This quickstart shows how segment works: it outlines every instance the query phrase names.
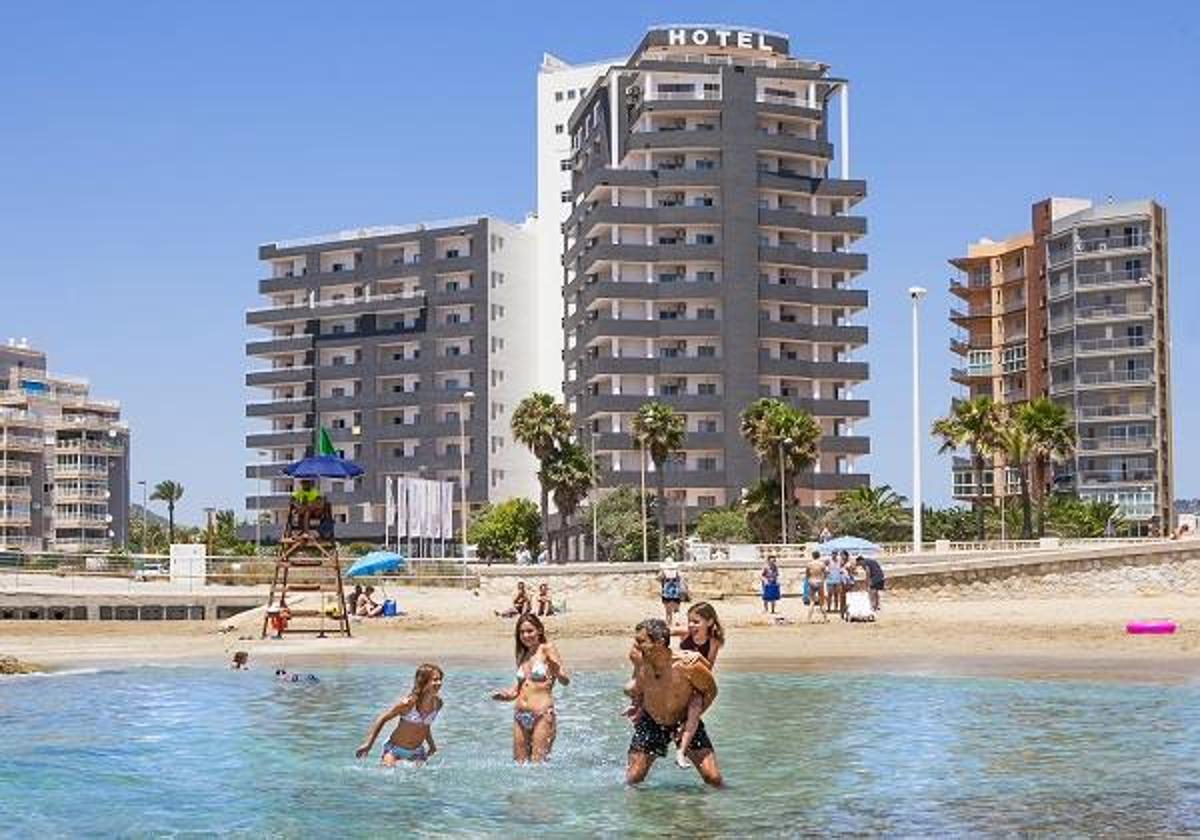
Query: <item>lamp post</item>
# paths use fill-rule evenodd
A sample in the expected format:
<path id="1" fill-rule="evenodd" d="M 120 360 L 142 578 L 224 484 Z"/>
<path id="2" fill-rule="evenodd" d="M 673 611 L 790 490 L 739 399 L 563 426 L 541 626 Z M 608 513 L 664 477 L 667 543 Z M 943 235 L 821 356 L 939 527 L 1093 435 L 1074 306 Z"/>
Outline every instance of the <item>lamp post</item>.
<path id="1" fill-rule="evenodd" d="M 211 507 L 204 507 L 204 511 L 206 515 L 206 557 L 211 558 L 213 554 L 213 541 L 214 537 L 213 528 L 213 516 L 216 508 Z"/>
<path id="2" fill-rule="evenodd" d="M 786 497 L 786 473 L 784 465 L 785 449 L 792 447 L 793 441 L 789 436 L 780 440 L 779 445 L 779 468 L 781 516 L 781 545 L 788 545 Z"/>
<path id="3" fill-rule="evenodd" d="M 595 430 L 589 427 L 589 441 L 591 453 L 590 463 L 591 467 L 593 500 L 591 505 L 592 509 L 592 562 L 598 562 L 598 497 L 599 493 L 598 478 L 596 467 L 595 444 Z"/>
<path id="4" fill-rule="evenodd" d="M 912 507 L 913 511 L 912 538 L 914 555 L 920 551 L 922 543 L 922 528 L 923 510 L 921 486 L 920 415 L 919 348 L 919 301 L 928 293 L 924 287 L 912 286 L 908 290 L 912 305 L 911 311 L 912 329 L 912 374 L 913 378 L 912 397 L 912 453 L 913 475 Z"/>
<path id="5" fill-rule="evenodd" d="M 143 554 L 148 553 L 147 515 L 147 480 L 141 480 L 136 483 L 141 486 L 143 502 L 142 507 L 142 518 L 141 549 Z"/>
<path id="6" fill-rule="evenodd" d="M 458 405 L 460 432 L 459 452 L 460 458 L 460 523 L 462 554 L 462 561 L 465 567 L 467 556 L 467 499 L 466 448 L 465 413 L 468 405 L 475 399 L 474 391 L 467 390 Z"/>
<path id="7" fill-rule="evenodd" d="M 255 558 L 261 553 L 261 544 L 262 502 L 264 494 L 262 492 L 263 470 L 261 465 L 257 475 L 256 482 L 258 491 L 259 491 L 255 506 Z M 270 453 L 265 450 L 257 450 L 257 454 L 262 458 L 269 457 Z"/>
<path id="8" fill-rule="evenodd" d="M 646 465 L 645 448 L 639 440 L 640 470 L 641 518 L 642 522 L 642 555 L 643 563 L 648 563 L 648 544 L 647 521 L 646 490 Z"/>

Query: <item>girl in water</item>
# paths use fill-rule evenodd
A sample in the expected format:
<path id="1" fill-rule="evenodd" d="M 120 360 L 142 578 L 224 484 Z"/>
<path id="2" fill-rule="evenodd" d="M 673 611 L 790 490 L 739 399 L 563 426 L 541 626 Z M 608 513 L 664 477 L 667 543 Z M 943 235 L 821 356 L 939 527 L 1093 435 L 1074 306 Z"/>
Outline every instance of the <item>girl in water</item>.
<path id="1" fill-rule="evenodd" d="M 697 652 L 707 660 L 711 670 L 715 667 L 715 661 L 724 642 L 724 632 L 715 609 L 707 602 L 698 602 L 687 611 L 688 625 L 686 631 L 673 631 L 673 635 L 680 634 L 684 636 L 680 644 L 681 650 L 689 650 Z M 686 768 L 690 763 L 685 755 L 699 725 L 703 701 L 702 695 L 694 691 L 689 702 L 687 718 L 679 740 L 676 756 L 676 765 Z"/>
<path id="2" fill-rule="evenodd" d="M 415 672 L 413 687 L 410 693 L 402 697 L 389 709 L 380 714 L 373 722 L 365 740 L 356 750 L 356 757 L 361 758 L 369 753 L 383 726 L 390 720 L 398 717 L 399 721 L 385 745 L 381 759 L 383 766 L 391 767 L 401 761 L 424 763 L 438 750 L 430 730 L 443 705 L 439 693 L 444 677 L 441 667 L 431 664 L 422 664 Z"/>
<path id="3" fill-rule="evenodd" d="M 504 702 L 514 702 L 513 735 L 513 758 L 517 763 L 542 762 L 548 758 L 556 735 L 556 723 L 552 689 L 556 682 L 568 685 L 569 680 L 557 649 L 547 641 L 544 626 L 537 616 L 527 613 L 517 620 L 515 628 L 516 681 L 513 687 L 493 693 L 492 699 Z"/>

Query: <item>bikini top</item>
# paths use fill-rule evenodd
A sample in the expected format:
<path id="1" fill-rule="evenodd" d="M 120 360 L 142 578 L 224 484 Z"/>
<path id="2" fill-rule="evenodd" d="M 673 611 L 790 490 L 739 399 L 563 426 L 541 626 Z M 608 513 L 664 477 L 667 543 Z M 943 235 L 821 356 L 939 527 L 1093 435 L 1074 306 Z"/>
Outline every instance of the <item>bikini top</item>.
<path id="1" fill-rule="evenodd" d="M 436 707 L 427 714 L 421 714 L 415 702 L 413 707 L 402 715 L 402 720 L 411 723 L 428 726 L 432 724 L 436 719 L 441 707 Z"/>
<path id="2" fill-rule="evenodd" d="M 534 661 L 530 667 L 528 677 L 526 677 L 524 666 L 519 666 L 516 671 L 517 680 L 521 681 L 527 678 L 532 682 L 538 683 L 547 682 L 549 675 L 544 661 Z"/>

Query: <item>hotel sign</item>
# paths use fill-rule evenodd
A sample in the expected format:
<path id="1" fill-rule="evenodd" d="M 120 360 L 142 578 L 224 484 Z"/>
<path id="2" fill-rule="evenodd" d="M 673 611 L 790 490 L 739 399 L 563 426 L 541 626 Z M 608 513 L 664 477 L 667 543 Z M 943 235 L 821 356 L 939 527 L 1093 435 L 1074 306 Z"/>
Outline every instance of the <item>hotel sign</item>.
<path id="1" fill-rule="evenodd" d="M 684 27 L 653 30 L 647 36 L 650 44 L 673 46 L 684 46 L 750 49 L 768 53 L 788 53 L 788 43 L 786 38 L 759 31 L 716 28 L 693 28 Z"/>

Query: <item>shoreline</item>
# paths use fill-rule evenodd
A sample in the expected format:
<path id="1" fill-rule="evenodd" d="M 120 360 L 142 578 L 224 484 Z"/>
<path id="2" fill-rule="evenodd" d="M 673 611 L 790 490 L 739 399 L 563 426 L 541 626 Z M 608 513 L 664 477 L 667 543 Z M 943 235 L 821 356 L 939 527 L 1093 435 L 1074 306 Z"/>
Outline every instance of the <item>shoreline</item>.
<path id="1" fill-rule="evenodd" d="M 719 670 L 803 674 L 834 673 L 947 676 L 1169 684 L 1200 682 L 1200 602 L 1185 595 L 1146 596 L 1124 595 L 1107 597 L 961 601 L 923 601 L 887 596 L 878 622 L 849 625 L 832 616 L 828 623 L 805 623 L 806 610 L 794 598 L 780 603 L 787 624 L 773 625 L 763 616 L 759 599 L 738 596 L 713 602 L 726 628 L 727 642 L 719 662 Z M 257 638 L 262 612 L 252 611 L 225 622 L 89 622 L 7 621 L 0 625 L 0 652 L 54 671 L 170 664 L 226 668 L 234 650 L 248 650 L 252 667 L 308 668 L 435 661 L 453 667 L 509 669 L 513 652 L 512 620 L 492 616 L 503 604 L 458 590 L 414 590 L 403 593 L 404 618 L 356 621 L 352 626 L 354 638 L 295 636 L 280 641 Z M 615 604 L 602 599 L 581 599 L 564 615 L 547 618 L 547 631 L 573 670 L 625 670 L 633 625 L 643 617 L 662 615 L 661 605 L 651 599 L 626 598 Z M 1181 625 L 1172 636 L 1128 636 L 1123 629 L 1126 621 L 1168 614 Z"/>

